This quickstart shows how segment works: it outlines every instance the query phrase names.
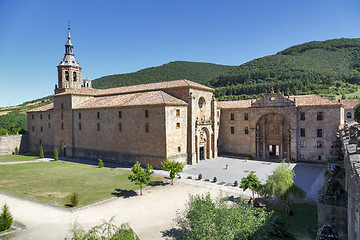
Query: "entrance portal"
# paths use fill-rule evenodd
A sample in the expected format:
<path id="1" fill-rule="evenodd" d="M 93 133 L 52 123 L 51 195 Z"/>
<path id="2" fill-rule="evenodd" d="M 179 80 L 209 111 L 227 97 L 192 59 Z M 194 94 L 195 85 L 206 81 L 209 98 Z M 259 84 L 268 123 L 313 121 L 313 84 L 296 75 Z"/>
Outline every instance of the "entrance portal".
<path id="1" fill-rule="evenodd" d="M 62 156 L 66 156 L 66 145 L 64 141 L 62 141 L 60 142 L 59 155 Z"/>
<path id="2" fill-rule="evenodd" d="M 269 150 L 269 156 L 270 158 L 274 157 L 278 157 L 279 155 L 279 145 L 270 145 L 268 146 Z"/>
<path id="3" fill-rule="evenodd" d="M 200 157 L 199 155 L 200 159 L 201 160 L 205 160 L 205 153 L 204 155 L 205 152 L 204 147 L 200 147 L 200 151 L 199 149 L 200 153 Z"/>

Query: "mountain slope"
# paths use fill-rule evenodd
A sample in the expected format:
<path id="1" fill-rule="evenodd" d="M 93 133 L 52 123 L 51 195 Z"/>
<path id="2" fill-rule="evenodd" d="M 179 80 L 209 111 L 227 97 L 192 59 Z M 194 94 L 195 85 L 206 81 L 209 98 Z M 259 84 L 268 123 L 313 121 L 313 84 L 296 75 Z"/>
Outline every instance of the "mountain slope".
<path id="1" fill-rule="evenodd" d="M 302 94 L 322 94 L 332 98 L 336 95 L 348 94 L 356 91 L 360 82 L 360 39 L 336 39 L 321 42 L 315 41 L 291 47 L 274 55 L 253 60 L 238 67 L 210 81 L 208 84 L 216 88 L 216 97 L 221 100 L 232 99 L 239 99 L 257 96 L 267 89 L 273 87 L 291 95 Z"/>
<path id="2" fill-rule="evenodd" d="M 92 84 L 94 88 L 108 88 L 126 86 L 165 81 L 184 79 L 192 80 L 201 84 L 206 84 L 210 80 L 223 73 L 225 73 L 235 68 L 234 66 L 230 66 L 220 65 L 209 63 L 191 62 L 179 61 L 175 61 L 161 66 L 148 68 L 133 73 L 110 75 L 111 76 L 106 76 L 93 80 Z"/>

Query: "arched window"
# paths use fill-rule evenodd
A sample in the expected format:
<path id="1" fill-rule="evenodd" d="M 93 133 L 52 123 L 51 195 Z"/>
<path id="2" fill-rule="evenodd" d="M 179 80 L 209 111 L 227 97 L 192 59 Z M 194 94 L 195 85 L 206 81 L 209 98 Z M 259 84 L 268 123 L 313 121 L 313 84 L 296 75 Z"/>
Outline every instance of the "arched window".
<path id="1" fill-rule="evenodd" d="M 76 72 L 73 72 L 73 81 L 76 81 Z"/>
<path id="2" fill-rule="evenodd" d="M 65 80 L 68 81 L 69 81 L 69 72 L 67 71 L 65 71 Z"/>
<path id="3" fill-rule="evenodd" d="M 352 118 L 352 113 L 351 112 L 347 112 L 347 118 Z"/>

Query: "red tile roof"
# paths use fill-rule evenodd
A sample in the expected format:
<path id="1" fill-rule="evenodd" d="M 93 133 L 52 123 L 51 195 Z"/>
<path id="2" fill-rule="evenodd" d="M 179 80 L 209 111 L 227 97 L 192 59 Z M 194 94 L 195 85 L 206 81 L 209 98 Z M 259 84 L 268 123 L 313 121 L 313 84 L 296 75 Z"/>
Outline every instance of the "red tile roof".
<path id="1" fill-rule="evenodd" d="M 26 111 L 28 112 L 44 112 L 49 110 L 53 110 L 53 103 L 52 103 L 39 107 Z"/>
<path id="2" fill-rule="evenodd" d="M 344 108 L 355 108 L 356 105 L 359 104 L 359 100 L 357 99 L 344 99 L 340 101 L 344 106 Z"/>
<path id="3" fill-rule="evenodd" d="M 101 91 L 100 89 L 86 88 L 77 88 L 61 93 L 60 93 L 53 95 L 54 97 L 59 96 L 71 94 L 74 95 L 92 96 L 93 96 L 97 94 L 97 93 Z"/>
<path id="4" fill-rule="evenodd" d="M 149 92 L 129 93 L 131 94 L 116 95 L 97 97 L 91 99 L 73 108 L 76 109 L 83 109 L 100 108 L 123 107 L 135 106 L 154 105 L 168 105 L 187 106 L 188 104 L 184 101 L 180 99 L 174 97 L 162 91 L 147 91 Z"/>
<path id="5" fill-rule="evenodd" d="M 237 108 L 247 108 L 251 107 L 251 101 L 255 101 L 255 99 L 248 99 L 250 100 L 246 100 L 228 101 L 221 101 L 217 102 L 218 109 L 219 108 L 230 108 L 228 109 Z"/>

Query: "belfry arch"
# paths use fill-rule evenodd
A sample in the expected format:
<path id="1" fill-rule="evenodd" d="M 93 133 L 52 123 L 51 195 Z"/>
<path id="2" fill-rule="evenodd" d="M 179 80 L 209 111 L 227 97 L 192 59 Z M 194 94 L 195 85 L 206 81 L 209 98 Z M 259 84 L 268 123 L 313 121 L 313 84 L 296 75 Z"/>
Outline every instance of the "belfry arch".
<path id="1" fill-rule="evenodd" d="M 270 113 L 263 116 L 257 121 L 256 128 L 256 150 L 257 158 L 266 160 L 270 159 L 279 160 L 286 159 L 290 159 L 291 153 L 291 129 L 290 124 L 287 118 L 283 115 L 276 113 Z"/>

